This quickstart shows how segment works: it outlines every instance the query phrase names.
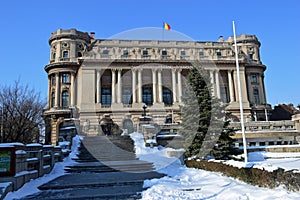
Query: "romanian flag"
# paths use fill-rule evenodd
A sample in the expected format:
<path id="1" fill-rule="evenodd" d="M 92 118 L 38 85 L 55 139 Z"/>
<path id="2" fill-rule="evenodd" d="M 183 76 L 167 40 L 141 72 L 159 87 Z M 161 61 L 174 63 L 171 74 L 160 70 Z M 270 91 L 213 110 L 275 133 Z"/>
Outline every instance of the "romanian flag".
<path id="1" fill-rule="evenodd" d="M 170 30 L 171 28 L 169 24 L 165 22 L 164 23 L 163 28 L 166 30 Z"/>

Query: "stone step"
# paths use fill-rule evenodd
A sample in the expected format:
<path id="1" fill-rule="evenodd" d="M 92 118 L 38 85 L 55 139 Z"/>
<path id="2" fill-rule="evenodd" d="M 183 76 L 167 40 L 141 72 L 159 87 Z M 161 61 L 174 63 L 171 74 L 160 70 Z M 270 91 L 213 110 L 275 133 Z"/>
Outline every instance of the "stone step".
<path id="1" fill-rule="evenodd" d="M 79 173 L 66 174 L 38 187 L 38 189 L 43 190 L 53 190 L 60 189 L 90 187 L 106 187 L 117 186 L 134 185 L 138 184 L 143 183 L 145 179 L 161 178 L 165 175 L 155 172 L 134 173 L 126 172 L 105 172 L 103 173 Z"/>
<path id="2" fill-rule="evenodd" d="M 77 188 L 72 190 L 68 189 L 55 190 L 43 191 L 37 194 L 28 196 L 22 199 L 31 200 L 45 200 L 49 199 L 56 200 L 87 200 L 91 199 L 96 200 L 117 200 L 115 199 L 122 200 L 131 200 L 140 199 L 141 197 L 141 191 L 143 191 L 143 189 L 142 185 L 117 186 L 113 186 L 113 185 L 108 188 L 107 187 L 87 188 Z"/>

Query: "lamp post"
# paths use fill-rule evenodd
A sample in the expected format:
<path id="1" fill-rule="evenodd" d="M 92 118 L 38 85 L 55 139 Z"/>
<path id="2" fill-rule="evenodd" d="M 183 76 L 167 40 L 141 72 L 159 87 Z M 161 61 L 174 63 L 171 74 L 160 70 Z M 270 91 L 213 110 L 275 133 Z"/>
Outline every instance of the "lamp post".
<path id="1" fill-rule="evenodd" d="M 145 104 L 144 103 L 143 107 L 142 107 L 144 111 L 143 110 L 143 115 L 141 115 L 145 117 L 146 115 L 146 111 L 147 105 Z"/>

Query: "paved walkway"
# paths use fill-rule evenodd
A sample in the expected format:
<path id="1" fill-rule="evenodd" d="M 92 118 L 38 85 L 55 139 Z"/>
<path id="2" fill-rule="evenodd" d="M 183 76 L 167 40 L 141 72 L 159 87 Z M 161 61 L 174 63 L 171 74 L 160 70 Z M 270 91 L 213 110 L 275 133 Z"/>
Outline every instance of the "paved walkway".
<path id="1" fill-rule="evenodd" d="M 138 199 L 141 197 L 140 193 L 144 190 L 143 185 L 144 180 L 163 177 L 165 175 L 155 172 L 152 163 L 147 162 L 137 159 L 134 153 L 123 150 L 116 146 L 105 136 L 97 136 L 93 137 L 85 137 L 82 142 L 79 155 L 75 165 L 66 167 L 65 169 L 68 173 L 66 175 L 57 178 L 39 187 L 41 192 L 21 199 L 73 199 Z"/>

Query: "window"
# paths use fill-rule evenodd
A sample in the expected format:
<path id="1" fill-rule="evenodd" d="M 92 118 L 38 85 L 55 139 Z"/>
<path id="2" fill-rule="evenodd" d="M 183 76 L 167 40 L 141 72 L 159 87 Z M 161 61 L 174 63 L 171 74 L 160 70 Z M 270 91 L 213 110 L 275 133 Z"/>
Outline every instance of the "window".
<path id="1" fill-rule="evenodd" d="M 123 57 L 127 58 L 129 55 L 129 54 L 128 50 L 123 50 Z"/>
<path id="2" fill-rule="evenodd" d="M 131 89 L 129 88 L 123 88 L 122 95 L 122 103 L 127 105 L 132 104 L 132 98 L 131 94 L 132 96 Z"/>
<path id="3" fill-rule="evenodd" d="M 109 50 L 105 49 L 104 51 L 103 49 L 103 55 L 108 55 L 109 54 Z"/>
<path id="4" fill-rule="evenodd" d="M 52 92 L 51 94 L 51 98 L 50 107 L 54 107 L 55 105 L 55 92 Z"/>
<path id="5" fill-rule="evenodd" d="M 69 56 L 68 51 L 63 51 L 63 58 L 68 58 Z"/>
<path id="6" fill-rule="evenodd" d="M 52 56 L 53 61 L 56 57 L 56 55 L 55 51 L 52 55 Z"/>
<path id="7" fill-rule="evenodd" d="M 52 74 L 51 77 L 51 84 L 54 85 L 56 84 L 56 78 L 55 74 Z"/>
<path id="8" fill-rule="evenodd" d="M 204 57 L 204 52 L 202 51 L 199 52 L 199 57 L 202 58 L 200 57 Z"/>
<path id="9" fill-rule="evenodd" d="M 106 106 L 110 106 L 111 104 L 111 88 L 102 88 L 101 93 L 101 101 L 102 105 Z"/>
<path id="10" fill-rule="evenodd" d="M 228 87 L 227 86 L 223 86 L 222 88 L 221 86 L 221 99 L 223 103 L 229 103 L 229 94 Z"/>
<path id="11" fill-rule="evenodd" d="M 260 91 L 256 88 L 253 89 L 254 103 L 256 104 L 260 104 L 259 92 Z"/>
<path id="12" fill-rule="evenodd" d="M 82 57 L 82 53 L 80 52 L 78 52 L 77 55 L 78 57 Z"/>
<path id="13" fill-rule="evenodd" d="M 147 105 L 151 105 L 153 104 L 152 97 L 152 88 L 148 87 L 144 88 L 143 87 L 142 94 L 142 99 L 143 103 L 145 103 Z"/>
<path id="14" fill-rule="evenodd" d="M 163 88 L 163 101 L 165 105 L 172 105 L 173 101 L 172 96 L 172 92 L 171 90 L 167 88 Z"/>
<path id="15" fill-rule="evenodd" d="M 187 57 L 186 56 L 186 54 L 184 50 L 183 49 L 180 53 L 180 57 L 183 58 Z"/>
<path id="16" fill-rule="evenodd" d="M 69 92 L 66 90 L 62 92 L 62 107 L 65 108 L 69 106 Z"/>
<path id="17" fill-rule="evenodd" d="M 143 57 L 148 57 L 148 51 L 147 50 L 143 50 L 142 54 L 143 52 Z"/>
<path id="18" fill-rule="evenodd" d="M 162 52 L 162 57 L 165 58 L 167 57 L 167 52 L 168 51 L 164 50 Z"/>
<path id="19" fill-rule="evenodd" d="M 69 73 L 62 73 L 62 83 L 70 83 L 70 80 Z"/>
<path id="20" fill-rule="evenodd" d="M 257 74 L 251 74 L 251 83 L 258 83 Z"/>
<path id="21" fill-rule="evenodd" d="M 216 52 L 217 57 L 221 57 L 222 56 L 221 52 Z"/>
<path id="22" fill-rule="evenodd" d="M 249 54 L 249 59 L 252 60 L 253 60 L 253 54 Z"/>

